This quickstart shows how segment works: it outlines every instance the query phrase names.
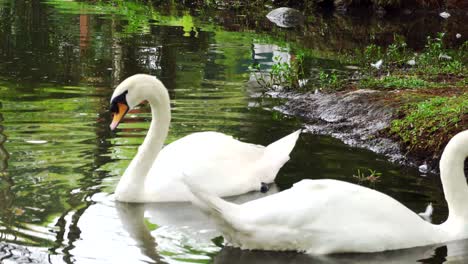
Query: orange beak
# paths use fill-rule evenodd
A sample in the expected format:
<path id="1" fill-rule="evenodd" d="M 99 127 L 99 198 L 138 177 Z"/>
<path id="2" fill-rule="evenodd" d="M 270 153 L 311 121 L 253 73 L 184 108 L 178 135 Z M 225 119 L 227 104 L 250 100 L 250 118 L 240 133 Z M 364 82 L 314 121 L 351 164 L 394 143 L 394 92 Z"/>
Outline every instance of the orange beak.
<path id="1" fill-rule="evenodd" d="M 128 112 L 129 108 L 126 104 L 122 103 L 117 103 L 118 108 L 118 112 L 117 113 L 113 113 L 113 120 L 111 124 L 110 125 L 110 129 L 113 130 L 118 126 L 120 122 L 126 114 Z"/>

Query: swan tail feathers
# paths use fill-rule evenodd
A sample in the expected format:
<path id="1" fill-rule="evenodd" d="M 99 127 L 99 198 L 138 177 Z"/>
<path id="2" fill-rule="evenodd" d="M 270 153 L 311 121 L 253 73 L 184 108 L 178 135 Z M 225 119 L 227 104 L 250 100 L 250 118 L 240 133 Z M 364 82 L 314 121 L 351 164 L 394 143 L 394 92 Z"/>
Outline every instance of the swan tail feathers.
<path id="1" fill-rule="evenodd" d="M 267 146 L 265 154 L 270 155 L 276 154 L 279 153 L 284 155 L 285 154 L 289 155 L 289 154 L 292 150 L 294 147 L 302 130 L 300 129 L 296 131 L 272 143 Z"/>
<path id="2" fill-rule="evenodd" d="M 289 155 L 295 146 L 299 136 L 302 130 L 300 129 L 268 145 L 265 149 L 265 151 L 261 161 L 263 167 L 269 168 L 272 177 L 268 177 L 271 178 L 265 182 L 273 182 L 276 175 L 282 166 L 290 159 Z"/>

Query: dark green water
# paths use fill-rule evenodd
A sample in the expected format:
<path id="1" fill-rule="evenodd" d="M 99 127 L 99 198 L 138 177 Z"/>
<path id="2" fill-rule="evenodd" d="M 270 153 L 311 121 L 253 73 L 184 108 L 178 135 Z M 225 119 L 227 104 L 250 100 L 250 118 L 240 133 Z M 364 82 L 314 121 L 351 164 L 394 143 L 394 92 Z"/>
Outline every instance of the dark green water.
<path id="1" fill-rule="evenodd" d="M 144 72 L 158 76 L 169 89 L 172 100 L 173 116 L 168 143 L 195 131 L 214 130 L 230 134 L 242 140 L 259 144 L 267 144 L 303 126 L 302 121 L 273 110 L 282 101 L 261 97 L 249 67 L 256 60 L 269 68 L 275 55 L 286 59 L 300 51 L 305 52 L 308 69 L 344 69 L 344 65 L 333 57 L 337 50 L 361 47 L 376 38 L 383 43 L 396 31 L 403 33 L 408 29 L 391 26 L 411 19 L 416 24 L 422 20 L 435 25 L 409 41 L 416 47 L 423 43 L 425 35 L 453 25 L 438 19 L 406 18 L 387 20 L 317 16 L 302 29 L 286 30 L 276 28 L 263 18 L 266 9 L 254 14 L 235 11 L 192 8 L 176 4 L 152 4 L 140 1 L 47 1 L 0 1 L 0 242 L 28 250 L 32 258 L 19 260 L 0 247 L 0 260 L 15 262 L 86 263 L 208 262 L 225 263 L 303 263 L 314 261 L 318 263 L 381 263 L 388 260 L 397 263 L 411 263 L 424 259 L 431 263 L 438 263 L 446 259 L 465 259 L 468 250 L 464 242 L 388 253 L 314 258 L 305 255 L 289 253 L 249 252 L 220 247 L 211 241 L 217 234 L 208 220 L 189 204 L 163 204 L 131 205 L 115 203 L 112 194 L 117 182 L 146 134 L 150 116 L 149 109 L 145 107 L 130 115 L 114 134 L 109 131 L 110 118 L 108 101 L 116 84 L 134 73 Z M 284 189 L 304 178 L 331 178 L 354 182 L 357 170 L 373 169 L 383 174 L 373 188 L 390 195 L 415 211 L 423 211 L 428 202 L 433 202 L 435 209 L 434 222 L 439 223 L 445 219 L 447 211 L 438 175 L 421 176 L 416 170 L 387 162 L 386 158 L 361 149 L 350 148 L 334 138 L 305 133 L 301 136 L 289 162 L 281 171 L 273 191 Z M 317 34 L 326 23 L 333 32 Z M 240 200 L 253 199 L 259 193 L 236 198 Z M 373 30 L 376 35 L 372 38 L 368 33 Z"/>

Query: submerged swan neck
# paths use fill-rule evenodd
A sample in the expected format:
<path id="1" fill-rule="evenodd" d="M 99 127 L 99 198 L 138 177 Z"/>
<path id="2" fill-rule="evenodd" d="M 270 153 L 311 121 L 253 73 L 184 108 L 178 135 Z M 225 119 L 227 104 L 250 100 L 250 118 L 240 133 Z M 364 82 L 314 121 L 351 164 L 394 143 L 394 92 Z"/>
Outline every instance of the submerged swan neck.
<path id="1" fill-rule="evenodd" d="M 150 126 L 146 136 L 142 144 L 138 149 L 137 153 L 125 171 L 115 191 L 116 199 L 121 201 L 136 202 L 143 202 L 142 198 L 144 195 L 144 185 L 147 175 L 150 170 L 152 165 L 163 146 L 168 133 L 171 118 L 170 109 L 170 99 L 167 90 L 161 82 L 155 78 L 151 78 L 151 85 L 146 84 L 146 89 L 144 90 L 142 99 L 147 100 L 151 108 L 152 118 Z"/>
<path id="2" fill-rule="evenodd" d="M 468 201 L 468 188 L 464 171 L 464 162 L 468 155 L 468 130 L 458 134 L 452 138 L 445 148 L 440 161 L 440 175 L 446 200 L 449 208 L 449 215 L 448 222 L 461 220 L 466 224 L 468 224 L 468 208 L 466 204 Z"/>

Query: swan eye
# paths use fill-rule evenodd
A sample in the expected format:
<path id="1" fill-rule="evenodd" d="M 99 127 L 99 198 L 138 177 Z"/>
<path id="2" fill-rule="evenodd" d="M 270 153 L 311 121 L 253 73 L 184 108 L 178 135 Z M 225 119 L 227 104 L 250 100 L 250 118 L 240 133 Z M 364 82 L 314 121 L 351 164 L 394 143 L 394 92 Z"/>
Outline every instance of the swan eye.
<path id="1" fill-rule="evenodd" d="M 118 113 L 119 111 L 118 103 L 124 104 L 128 106 L 126 98 L 126 94 L 128 94 L 128 90 L 117 96 L 112 100 L 110 107 L 110 111 L 114 113 Z"/>

